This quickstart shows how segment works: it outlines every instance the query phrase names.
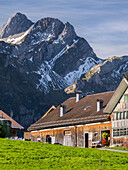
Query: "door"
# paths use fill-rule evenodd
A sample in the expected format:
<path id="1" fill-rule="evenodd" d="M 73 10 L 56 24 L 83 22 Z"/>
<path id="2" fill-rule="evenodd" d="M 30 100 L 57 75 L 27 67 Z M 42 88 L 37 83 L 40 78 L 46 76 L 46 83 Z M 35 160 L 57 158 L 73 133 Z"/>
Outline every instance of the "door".
<path id="1" fill-rule="evenodd" d="M 85 133 L 85 147 L 89 148 L 88 147 L 88 133 Z"/>
<path id="2" fill-rule="evenodd" d="M 64 138 L 64 145 L 68 146 L 72 146 L 71 135 L 65 135 Z"/>
<path id="3" fill-rule="evenodd" d="M 46 142 L 51 144 L 51 139 L 50 135 L 47 135 L 46 138 Z"/>

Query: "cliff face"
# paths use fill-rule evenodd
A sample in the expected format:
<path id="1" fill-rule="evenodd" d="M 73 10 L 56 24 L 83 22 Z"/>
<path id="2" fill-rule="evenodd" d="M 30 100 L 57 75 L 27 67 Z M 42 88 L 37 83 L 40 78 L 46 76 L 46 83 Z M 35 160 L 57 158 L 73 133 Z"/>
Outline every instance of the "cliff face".
<path id="1" fill-rule="evenodd" d="M 86 74 L 81 75 L 81 78 L 73 84 L 65 89 L 65 92 L 69 93 L 74 92 L 78 90 L 80 90 L 86 94 L 98 93 L 99 92 L 112 91 L 116 89 L 122 79 L 125 75 L 128 70 L 128 56 L 123 56 L 121 57 L 114 57 L 110 59 L 108 59 L 101 63 L 92 67 Z"/>
<path id="2" fill-rule="evenodd" d="M 38 120 L 49 108 L 52 105 L 57 105 L 68 98 L 67 94 L 60 90 L 52 91 L 48 94 L 47 95 L 35 88 L 29 80 L 26 73 L 20 73 L 17 69 L 10 65 L 6 66 L 6 64 L 7 56 L 3 54 L 0 54 L 0 98 L 1 100 L 0 105 L 0 109 L 7 113 L 10 116 L 14 116 L 11 118 L 13 118 L 17 121 L 22 125 L 23 125 L 25 129 L 31 124 Z"/>
<path id="3" fill-rule="evenodd" d="M 28 19 L 27 18 L 26 16 L 20 13 L 18 13 L 14 14 L 11 18 L 10 17 L 7 23 L 3 25 L 2 29 L 0 31 L 0 38 L 5 38 L 16 34 L 21 33 L 28 30 L 29 28 L 33 23 Z"/>

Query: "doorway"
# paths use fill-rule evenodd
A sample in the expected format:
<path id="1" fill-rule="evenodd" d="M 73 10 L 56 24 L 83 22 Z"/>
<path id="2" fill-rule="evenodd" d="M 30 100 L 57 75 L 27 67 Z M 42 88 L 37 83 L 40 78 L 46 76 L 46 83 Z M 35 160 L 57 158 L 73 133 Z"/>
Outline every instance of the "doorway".
<path id="1" fill-rule="evenodd" d="M 103 134 L 104 132 L 108 134 L 108 137 L 106 139 L 108 143 L 107 145 L 109 146 L 110 144 L 110 130 L 102 130 L 101 133 L 101 144 L 104 140 L 103 137 Z"/>
<path id="2" fill-rule="evenodd" d="M 50 144 L 51 144 L 51 139 L 50 135 L 47 135 L 46 138 L 46 142 Z"/>
<path id="3" fill-rule="evenodd" d="M 88 147 L 88 133 L 85 133 L 85 147 L 89 148 Z"/>

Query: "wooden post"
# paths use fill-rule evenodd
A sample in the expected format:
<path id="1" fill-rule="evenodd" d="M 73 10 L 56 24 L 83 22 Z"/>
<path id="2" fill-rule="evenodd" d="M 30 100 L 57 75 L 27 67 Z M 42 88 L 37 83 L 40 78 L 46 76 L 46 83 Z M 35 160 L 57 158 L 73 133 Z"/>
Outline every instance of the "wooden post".
<path id="1" fill-rule="evenodd" d="M 101 170 L 101 158 L 99 158 L 99 170 Z"/>

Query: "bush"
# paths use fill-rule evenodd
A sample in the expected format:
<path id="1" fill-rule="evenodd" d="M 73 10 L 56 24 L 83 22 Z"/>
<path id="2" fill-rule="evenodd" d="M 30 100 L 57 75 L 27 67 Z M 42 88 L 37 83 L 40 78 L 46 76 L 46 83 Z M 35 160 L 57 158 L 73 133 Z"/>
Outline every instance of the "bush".
<path id="1" fill-rule="evenodd" d="M 10 126 L 9 127 L 6 121 L 2 121 L 4 122 L 2 124 L 0 120 L 0 137 L 3 138 L 11 136 L 10 135 L 10 129 L 11 131 Z"/>
<path id="2" fill-rule="evenodd" d="M 102 135 L 103 140 L 107 139 L 105 140 L 107 140 L 109 136 L 110 135 L 106 132 L 105 131 Z"/>

